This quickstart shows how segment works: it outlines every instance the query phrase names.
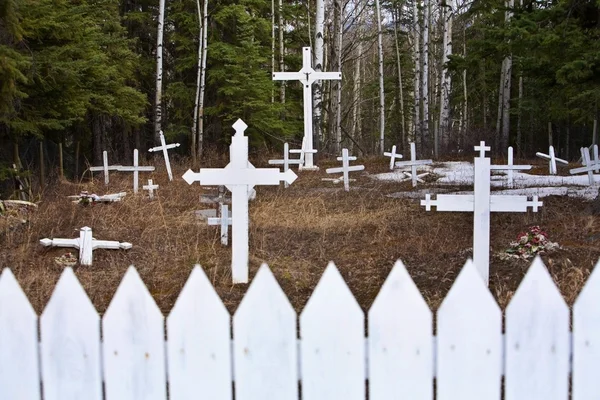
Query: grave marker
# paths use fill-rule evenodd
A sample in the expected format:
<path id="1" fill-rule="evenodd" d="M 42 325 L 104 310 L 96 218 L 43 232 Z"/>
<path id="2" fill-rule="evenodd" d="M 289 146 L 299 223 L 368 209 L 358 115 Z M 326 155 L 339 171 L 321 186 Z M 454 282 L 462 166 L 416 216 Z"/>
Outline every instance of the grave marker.
<path id="1" fill-rule="evenodd" d="M 86 199 L 91 202 L 116 202 L 121 201 L 122 198 L 126 196 L 126 192 L 121 192 L 113 194 L 108 194 L 100 196 L 96 194 L 89 194 L 86 190 L 80 193 L 82 194 L 68 196 L 68 198 L 78 199 L 71 202 L 75 203 L 79 203 L 82 199 Z"/>
<path id="2" fill-rule="evenodd" d="M 300 149 L 290 149 L 289 152 L 291 154 L 299 154 L 299 161 L 300 161 L 299 165 L 299 169 L 305 165 L 305 154 L 309 153 L 313 154 L 317 153 L 317 150 L 313 149 L 311 150 L 307 149 L 306 143 L 306 139 L 304 136 L 301 147 Z"/>
<path id="3" fill-rule="evenodd" d="M 411 173 L 403 173 L 410 177 L 412 181 L 412 186 L 416 187 L 419 177 L 417 174 L 417 166 L 424 165 L 432 164 L 433 161 L 431 159 L 419 160 L 416 159 L 416 147 L 414 142 L 410 144 L 411 159 L 406 161 L 396 162 L 395 165 L 397 167 L 411 166 Z"/>
<path id="4" fill-rule="evenodd" d="M 273 73 L 273 80 L 297 80 L 301 82 L 303 86 L 304 125 L 304 138 L 302 151 L 305 150 L 305 164 L 300 168 L 307 170 L 318 170 L 318 167 L 313 165 L 313 140 L 312 97 L 312 83 L 318 80 L 341 80 L 342 76 L 341 72 L 316 72 L 311 65 L 311 47 L 303 47 L 303 66 L 301 70 L 297 72 L 279 72 Z"/>
<path id="5" fill-rule="evenodd" d="M 291 159 L 289 158 L 289 154 L 290 152 L 288 142 L 284 143 L 284 155 L 283 160 L 269 160 L 268 163 L 270 165 L 283 165 L 283 170 L 284 174 L 289 168 L 290 164 L 298 164 L 300 167 L 303 163 L 303 161 L 299 159 L 297 160 Z M 289 183 L 285 182 L 285 188 L 289 187 Z"/>
<path id="6" fill-rule="evenodd" d="M 169 179 L 169 181 L 173 181 L 173 178 L 170 163 L 168 152 L 168 149 L 179 147 L 180 145 L 179 143 L 175 143 L 167 145 L 162 131 L 160 131 L 160 136 L 161 146 L 154 147 L 148 150 L 150 152 L 162 151 Z"/>
<path id="7" fill-rule="evenodd" d="M 127 250 L 132 248 L 132 244 L 127 242 L 98 240 L 92 237 L 92 229 L 88 227 L 84 227 L 80 229 L 80 237 L 75 239 L 63 239 L 59 238 L 51 239 L 45 238 L 40 240 L 40 244 L 46 247 L 70 247 L 79 249 L 79 261 L 82 266 L 92 266 L 92 252 L 96 249 L 122 249 Z"/>
<path id="8" fill-rule="evenodd" d="M 216 218 L 212 217 L 207 219 L 208 225 L 220 225 L 221 229 L 221 241 L 222 245 L 227 246 L 228 244 L 228 226 L 232 224 L 232 219 L 229 215 L 228 206 L 224 204 L 220 204 L 220 217 Z"/>
<path id="9" fill-rule="evenodd" d="M 575 174 L 583 172 L 587 172 L 588 176 L 589 185 L 592 186 L 594 185 L 594 176 L 593 171 L 597 171 L 600 170 L 600 161 L 591 161 L 590 157 L 589 148 L 583 146 L 580 150 L 582 156 L 584 167 L 574 168 L 576 169 L 570 169 L 570 174 Z"/>
<path id="10" fill-rule="evenodd" d="M 530 206 L 535 213 L 543 203 L 538 201 L 538 197 L 533 195 L 533 200 L 529 201 L 527 196 L 492 195 L 490 190 L 491 176 L 491 159 L 485 156 L 485 152 L 491 150 L 482 141 L 480 146 L 475 146 L 475 151 L 480 151 L 480 155 L 474 159 L 474 195 L 437 195 L 436 200 L 432 200 L 430 194 L 427 194 L 425 200 L 421 200 L 421 206 L 425 206 L 426 211 L 430 211 L 432 206 L 436 207 L 438 211 L 463 212 L 474 212 L 473 249 L 473 261 L 487 285 L 489 278 L 490 225 L 490 212 L 526 212 Z"/>
<path id="11" fill-rule="evenodd" d="M 396 158 L 400 159 L 404 157 L 403 156 L 402 154 L 397 154 L 396 151 L 396 145 L 393 145 L 392 148 L 391 152 L 384 152 L 384 156 L 390 157 L 390 170 L 393 170 Z"/>
<path id="12" fill-rule="evenodd" d="M 154 190 L 156 190 L 160 187 L 159 186 L 158 184 L 153 184 L 153 180 L 152 179 L 148 179 L 148 184 L 143 186 L 144 191 L 145 190 L 148 190 L 150 200 L 154 198 Z"/>
<path id="13" fill-rule="evenodd" d="M 556 163 L 558 162 L 563 164 L 568 165 L 568 161 L 559 158 L 555 156 L 554 146 L 549 146 L 549 154 L 545 154 L 540 152 L 536 152 L 536 156 L 541 158 L 544 159 L 549 160 L 549 171 L 550 175 L 556 175 L 557 173 L 557 167 Z"/>
<path id="14" fill-rule="evenodd" d="M 247 125 L 239 118 L 233 126 L 236 132 L 232 139 L 230 147 L 230 163 L 224 168 L 201 168 L 198 174 L 189 169 L 182 177 L 190 185 L 197 181 L 202 185 L 225 185 L 232 193 L 232 273 L 233 283 L 248 283 L 248 276 L 249 245 L 248 228 L 248 210 L 249 192 L 256 185 L 278 185 L 281 180 L 292 184 L 298 176 L 291 170 L 283 173 L 277 168 L 255 168 L 248 160 L 248 137 L 243 134 Z"/>
<path id="15" fill-rule="evenodd" d="M 138 193 L 138 188 L 139 172 L 150 172 L 155 170 L 155 166 L 139 166 L 139 154 L 137 149 L 134 149 L 133 158 L 133 166 L 119 166 L 117 171 L 126 172 L 133 172 L 133 183 L 134 193 Z"/>
<path id="16" fill-rule="evenodd" d="M 93 172 L 99 171 L 103 171 L 104 175 L 104 181 L 107 186 L 109 182 L 109 171 L 111 170 L 115 170 L 115 171 L 119 170 L 120 166 L 121 165 L 109 166 L 108 164 L 108 160 L 107 151 L 103 151 L 103 166 L 94 166 L 89 168 L 90 171 Z"/>
<path id="17" fill-rule="evenodd" d="M 512 188 L 514 181 L 514 170 L 529 170 L 533 167 L 530 165 L 513 165 L 513 148 L 511 145 L 508 149 L 508 165 L 491 165 L 491 170 L 506 170 L 507 172 L 508 183 L 508 187 Z"/>
<path id="18" fill-rule="evenodd" d="M 337 157 L 337 161 L 342 161 L 342 167 L 330 168 L 326 169 L 326 173 L 330 174 L 343 172 L 343 176 L 339 178 L 322 178 L 322 180 L 331 181 L 335 184 L 343 181 L 345 191 L 349 191 L 349 182 L 355 179 L 349 179 L 349 172 L 364 170 L 366 168 L 362 165 L 350 166 L 348 162 L 357 160 L 357 157 L 353 156 L 349 156 L 348 149 L 344 148 L 342 151 L 342 157 Z"/>

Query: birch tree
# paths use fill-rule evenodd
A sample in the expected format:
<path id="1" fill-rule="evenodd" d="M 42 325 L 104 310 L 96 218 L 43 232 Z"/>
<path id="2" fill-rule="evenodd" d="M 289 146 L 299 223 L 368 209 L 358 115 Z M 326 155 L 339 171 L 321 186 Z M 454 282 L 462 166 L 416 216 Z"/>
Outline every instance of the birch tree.
<path id="1" fill-rule="evenodd" d="M 275 0 L 271 0 L 271 74 L 275 73 L 275 17 Z M 271 93 L 271 103 L 274 103 L 274 91 L 272 88 Z"/>
<path id="2" fill-rule="evenodd" d="M 379 0 L 375 0 L 378 35 L 378 53 L 379 75 L 379 111 L 380 115 L 379 134 L 379 150 L 382 155 L 385 150 L 384 147 L 385 123 L 385 102 L 384 79 L 384 70 L 383 47 L 383 36 L 381 24 L 381 17 L 380 4 Z"/>
<path id="3" fill-rule="evenodd" d="M 399 107 L 401 119 L 401 148 L 403 149 L 406 142 L 406 129 L 404 107 L 403 85 L 402 72 L 399 41 L 398 36 L 398 27 L 400 10 L 395 8 L 394 17 L 394 37 L 396 53 L 398 75 L 398 79 Z"/>
<path id="4" fill-rule="evenodd" d="M 323 71 L 324 59 L 324 35 L 325 7 L 324 0 L 316 0 L 315 28 L 314 53 L 314 65 L 313 69 L 318 72 Z M 313 84 L 313 133 L 317 143 L 316 149 L 320 149 L 320 144 L 322 141 L 322 108 L 323 100 L 322 81 L 318 80 Z"/>
<path id="5" fill-rule="evenodd" d="M 422 126 L 423 142 L 427 141 L 429 137 L 429 62 L 429 36 L 430 0 L 425 0 L 423 6 L 423 35 L 422 74 L 422 104 L 423 102 Z"/>
<path id="6" fill-rule="evenodd" d="M 446 0 L 445 4 L 441 3 L 440 15 L 442 19 L 443 28 L 442 37 L 443 35 L 442 54 L 442 72 L 440 75 L 440 112 L 438 133 L 435 138 L 434 151 L 436 158 L 439 152 L 439 144 L 440 140 L 439 135 L 442 139 L 442 142 L 446 144 L 449 142 L 450 128 L 450 103 L 451 81 L 451 76 L 449 72 L 447 64 L 452 53 L 452 24 L 454 7 L 453 0 Z"/>
<path id="7" fill-rule="evenodd" d="M 197 134 L 199 130 L 198 122 L 199 104 L 202 65 L 203 43 L 203 30 L 204 28 L 202 16 L 200 0 L 196 0 L 198 21 L 199 26 L 198 47 L 197 70 L 196 89 L 193 118 L 191 147 L 191 151 L 193 163 L 195 165 L 197 161 Z"/>
<path id="8" fill-rule="evenodd" d="M 207 45 L 208 17 L 208 0 L 203 0 L 203 21 L 202 50 L 201 74 L 200 81 L 199 108 L 199 120 L 198 143 L 197 155 L 199 160 L 202 157 L 204 140 L 204 95 L 205 91 L 207 51 L 208 51 Z"/>
<path id="9" fill-rule="evenodd" d="M 156 143 L 160 143 L 160 132 L 162 128 L 162 91 L 163 69 L 163 42 L 164 22 L 165 0 L 159 0 L 158 30 L 157 37 L 156 62 L 157 63 L 156 72 L 156 82 L 155 105 L 154 139 Z"/>
<path id="10" fill-rule="evenodd" d="M 497 125 L 497 134 L 499 134 L 499 140 L 498 147 L 503 150 L 508 146 L 510 127 L 510 99 L 511 85 L 512 63 L 512 55 L 508 55 L 503 60 L 501 76 L 501 82 L 499 90 L 499 101 Z M 512 9 L 514 6 L 514 0 L 506 0 L 507 10 L 505 14 L 505 22 L 508 23 L 512 16 Z"/>
<path id="11" fill-rule="evenodd" d="M 278 7 L 278 18 L 279 40 L 279 67 L 281 72 L 285 72 L 284 53 L 285 55 L 284 38 L 283 31 L 284 33 L 283 18 L 283 5 L 282 0 L 279 0 Z M 281 81 L 280 92 L 280 101 L 282 104 L 285 103 L 286 87 L 286 81 Z"/>
<path id="12" fill-rule="evenodd" d="M 421 115 L 420 111 L 421 89 L 420 77 L 421 71 L 420 42 L 420 38 L 419 7 L 420 0 L 413 0 L 413 48 L 414 70 L 414 118 L 413 116 L 414 121 L 413 125 L 414 129 L 413 136 L 413 140 L 419 141 L 421 138 Z"/>

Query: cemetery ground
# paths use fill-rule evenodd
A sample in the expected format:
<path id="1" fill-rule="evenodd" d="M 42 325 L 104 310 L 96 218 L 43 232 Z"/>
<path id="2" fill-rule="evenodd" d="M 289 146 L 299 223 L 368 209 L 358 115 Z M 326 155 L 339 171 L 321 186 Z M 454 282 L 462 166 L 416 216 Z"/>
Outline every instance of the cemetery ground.
<path id="1" fill-rule="evenodd" d="M 425 177 L 426 182 L 413 189 L 409 180 L 403 183 L 379 181 L 366 175 L 389 171 L 389 160 L 380 158 L 360 159 L 352 164 L 365 164 L 366 171 L 351 173 L 351 190 L 345 193 L 342 183 L 321 182 L 326 168 L 339 165 L 334 161 L 321 161 L 319 172 L 300 172 L 297 180 L 289 188 L 257 186 L 257 198 L 250 202 L 250 280 L 263 262 L 267 263 L 296 310 L 302 310 L 329 261 L 334 261 L 362 308 L 367 311 L 396 260 L 402 260 L 428 303 L 434 310 L 439 306 L 471 252 L 473 223 L 473 213 L 426 212 L 417 199 L 387 197 L 400 191 L 433 190 L 432 177 Z M 156 302 L 165 314 L 169 312 L 195 264 L 201 265 L 231 313 L 235 311 L 249 285 L 231 283 L 231 247 L 221 247 L 219 226 L 210 226 L 195 216 L 195 211 L 219 206 L 199 203 L 200 194 L 215 195 L 217 191 L 196 184 L 189 186 L 181 177 L 189 165 L 180 161 L 172 164 L 175 180 L 169 183 L 163 162 L 156 160 L 156 172 L 140 174 L 141 183 L 150 178 L 160 185 L 153 201 L 149 200 L 146 191 L 133 195 L 131 174 L 111 173 L 109 186 L 105 186 L 101 174 L 95 174 L 93 181 L 56 182 L 45 189 L 38 208 L 18 214 L 9 212 L 0 217 L 0 266 L 11 268 L 38 313 L 43 310 L 64 267 L 56 260 L 70 252 L 77 258 L 77 249 L 43 247 L 38 243 L 41 238 L 76 238 L 82 226 L 91 226 L 96 239 L 132 242 L 131 250 L 95 250 L 93 266 L 74 266 L 75 272 L 99 312 L 105 311 L 129 265 L 135 265 Z M 565 196 L 549 196 L 542 199 L 544 204 L 538 213 L 494 213 L 491 218 L 490 290 L 503 308 L 510 300 L 531 262 L 498 257 L 520 233 L 537 224 L 562 248 L 541 256 L 567 302 L 572 304 L 600 256 L 600 216 L 590 213 L 591 202 Z M 129 192 L 121 202 L 84 206 L 72 203 L 66 196 L 78 194 L 83 190 L 98 194 Z M 547 164 L 540 160 L 527 160 L 534 165 L 533 174 L 547 174 Z M 227 162 L 227 155 L 211 162 L 205 167 L 223 167 Z M 253 160 L 255 167 L 268 167 L 266 159 Z M 472 190 L 472 186 L 455 186 L 455 191 Z M 560 168 L 559 174 L 568 175 L 567 168 Z"/>

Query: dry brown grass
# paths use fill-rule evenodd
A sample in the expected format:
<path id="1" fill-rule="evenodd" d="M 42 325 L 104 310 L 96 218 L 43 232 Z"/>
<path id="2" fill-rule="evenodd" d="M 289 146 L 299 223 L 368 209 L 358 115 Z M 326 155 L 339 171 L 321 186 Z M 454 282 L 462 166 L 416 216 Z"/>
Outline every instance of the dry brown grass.
<path id="1" fill-rule="evenodd" d="M 361 175 L 348 194 L 340 186 L 320 181 L 325 175 L 323 168 L 317 173 L 304 172 L 290 188 L 257 187 L 258 197 L 250 205 L 250 276 L 253 277 L 261 263 L 267 262 L 295 308 L 300 311 L 311 294 L 328 262 L 334 261 L 363 309 L 368 309 L 396 260 L 402 259 L 432 309 L 438 307 L 470 253 L 472 242 L 472 216 L 467 213 L 426 213 L 417 200 L 388 198 L 384 195 L 402 190 L 411 190 L 410 183 L 379 183 Z M 120 203 L 84 207 L 71 203 L 65 196 L 85 190 L 102 194 L 131 189 L 131 174 L 112 174 L 110 186 L 106 189 L 101 178 L 81 184 L 64 182 L 53 186 L 44 193 L 39 209 L 29 215 L 27 224 L 9 223 L 0 224 L 0 266 L 12 269 L 37 311 L 41 312 L 48 300 L 62 269 L 53 259 L 70 250 L 40 247 L 39 239 L 46 237 L 77 237 L 80 226 L 91 226 L 97 239 L 131 241 L 135 247 L 128 251 L 95 250 L 93 267 L 76 267 L 75 271 L 92 301 L 101 313 L 105 311 L 127 267 L 134 264 L 162 311 L 169 313 L 195 262 L 201 264 L 230 311 L 235 311 L 248 285 L 231 285 L 231 249 L 220 246 L 218 227 L 210 227 L 195 218 L 194 210 L 209 207 L 199 203 L 199 194 L 211 192 L 197 185 L 189 186 L 180 178 L 187 167 L 174 165 L 175 182 L 168 183 L 161 161 L 157 161 L 157 173 L 140 175 L 143 180 L 152 177 L 160 186 L 157 201 L 149 201 L 140 193 L 137 197 L 131 193 Z M 537 213 L 492 215 L 492 251 L 501 251 L 521 231 L 534 224 L 540 224 L 564 249 L 543 258 L 567 301 L 572 303 L 600 255 L 600 218 L 585 213 L 586 203 L 575 199 L 551 197 L 544 200 L 544 207 Z M 491 263 L 490 289 L 503 307 L 508 303 L 530 263 L 521 261 L 504 261 L 492 256 Z M 386 171 L 387 162 L 381 159 L 368 159 L 364 161 L 370 173 Z M 214 159 L 214 166 L 224 166 L 226 159 Z M 332 166 L 333 162 L 323 161 L 321 167 Z"/>

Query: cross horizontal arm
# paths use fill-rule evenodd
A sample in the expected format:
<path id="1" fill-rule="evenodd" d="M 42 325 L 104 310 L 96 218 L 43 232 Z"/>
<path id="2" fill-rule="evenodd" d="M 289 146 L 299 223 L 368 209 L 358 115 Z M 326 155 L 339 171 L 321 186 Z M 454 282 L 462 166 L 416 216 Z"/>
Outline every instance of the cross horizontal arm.
<path id="1" fill-rule="evenodd" d="M 90 167 L 89 170 L 93 172 L 100 171 L 104 171 L 105 169 L 103 166 L 97 166 L 93 167 Z M 106 169 L 107 170 L 117 170 L 122 167 L 118 165 L 114 165 L 116 166 L 108 166 Z"/>
<path id="2" fill-rule="evenodd" d="M 575 174 L 584 172 L 593 171 L 599 168 L 600 168 L 600 163 L 592 163 L 592 164 L 582 167 L 571 169 L 568 171 L 572 174 Z"/>
<path id="3" fill-rule="evenodd" d="M 221 225 L 221 219 L 220 217 L 214 218 L 215 217 L 211 217 L 207 219 L 207 224 L 210 225 Z M 232 218 L 228 218 L 228 225 L 232 225 Z"/>
<path id="4" fill-rule="evenodd" d="M 49 246 L 56 247 L 68 247 L 79 248 L 80 244 L 79 239 L 63 239 L 59 238 L 51 239 L 45 238 L 40 240 L 40 244 L 47 247 Z"/>
<path id="5" fill-rule="evenodd" d="M 137 171 L 144 172 L 150 172 L 155 170 L 155 166 L 122 166 L 117 169 L 118 171 L 123 172 L 133 172 Z"/>
<path id="6" fill-rule="evenodd" d="M 198 173 L 188 170 L 182 177 L 189 185 L 198 180 L 201 185 L 277 185 L 281 180 L 291 184 L 296 180 L 297 176 L 291 169 L 283 173 L 278 168 L 246 169 L 224 168 L 225 169 L 203 168 Z"/>
<path id="7" fill-rule="evenodd" d="M 180 143 L 172 143 L 174 144 L 169 144 L 163 147 L 164 146 L 159 146 L 152 148 L 148 150 L 150 152 L 161 151 L 164 149 L 170 149 L 175 148 L 180 146 Z"/>
<path id="8" fill-rule="evenodd" d="M 269 160 L 268 163 L 270 165 L 284 165 L 285 161 L 283 160 Z M 289 164 L 302 164 L 302 161 L 300 160 L 290 159 L 286 162 Z"/>
<path id="9" fill-rule="evenodd" d="M 339 72 L 315 72 L 310 74 L 311 81 L 312 80 L 341 80 L 343 75 Z"/>
<path id="10" fill-rule="evenodd" d="M 350 161 L 356 161 L 357 159 L 357 157 L 355 156 L 349 156 L 348 159 Z M 343 157 L 337 157 L 337 161 L 343 161 Z"/>
<path id="11" fill-rule="evenodd" d="M 92 239 L 92 249 L 94 250 L 99 248 L 104 249 L 130 249 L 132 248 L 132 244 L 127 242 L 109 241 Z"/>
<path id="12" fill-rule="evenodd" d="M 491 165 L 490 168 L 492 170 L 529 170 L 533 167 L 530 165 Z"/>
<path id="13" fill-rule="evenodd" d="M 396 162 L 395 165 L 397 167 L 409 166 L 416 165 L 426 165 L 431 164 L 434 162 L 430 159 L 426 159 L 428 160 L 420 160 L 410 161 L 412 160 L 402 161 Z"/>
<path id="14" fill-rule="evenodd" d="M 330 174 L 331 173 L 339 173 L 344 171 L 344 168 L 342 167 L 337 167 L 333 168 L 330 168 L 326 169 L 326 173 Z M 360 166 L 351 166 L 346 170 L 350 172 L 355 171 L 360 171 L 365 169 L 366 168 L 362 165 L 358 165 Z"/>
<path id="15" fill-rule="evenodd" d="M 272 79 L 277 81 L 282 80 L 296 80 L 305 81 L 307 77 L 306 78 L 306 74 L 299 72 L 275 72 L 277 73 L 273 73 L 273 75 Z"/>

